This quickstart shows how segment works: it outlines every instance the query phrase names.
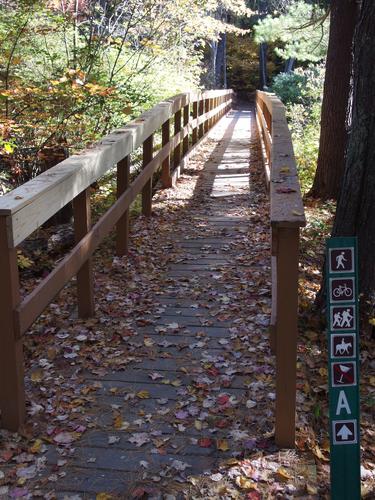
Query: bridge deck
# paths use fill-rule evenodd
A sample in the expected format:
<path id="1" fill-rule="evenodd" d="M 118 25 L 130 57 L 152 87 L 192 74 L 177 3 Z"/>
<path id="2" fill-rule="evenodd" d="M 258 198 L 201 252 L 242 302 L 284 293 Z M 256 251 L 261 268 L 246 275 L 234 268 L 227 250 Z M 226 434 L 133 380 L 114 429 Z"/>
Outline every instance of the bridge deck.
<path id="1" fill-rule="evenodd" d="M 266 332 L 270 309 L 270 275 L 268 202 L 265 190 L 256 126 L 252 109 L 241 109 L 233 112 L 219 122 L 181 177 L 176 188 L 159 192 L 154 199 L 152 219 L 137 219 L 132 229 L 129 257 L 101 262 L 101 271 L 97 273 L 98 294 L 105 292 L 99 301 L 98 319 L 75 322 L 83 369 L 77 373 L 80 389 L 75 391 L 77 410 L 73 420 L 88 427 L 75 442 L 61 447 L 60 452 L 51 444 L 47 453 L 49 470 L 55 480 L 47 488 L 56 491 L 60 499 L 74 494 L 93 499 L 98 492 L 116 493 L 122 498 L 129 498 L 136 487 L 150 491 L 194 491 L 194 478 L 202 478 L 204 471 L 211 471 L 205 480 L 208 491 L 212 491 L 219 476 L 211 477 L 229 457 L 242 457 L 271 445 L 266 438 L 273 428 L 274 369 Z M 72 359 L 74 372 L 79 364 Z"/>

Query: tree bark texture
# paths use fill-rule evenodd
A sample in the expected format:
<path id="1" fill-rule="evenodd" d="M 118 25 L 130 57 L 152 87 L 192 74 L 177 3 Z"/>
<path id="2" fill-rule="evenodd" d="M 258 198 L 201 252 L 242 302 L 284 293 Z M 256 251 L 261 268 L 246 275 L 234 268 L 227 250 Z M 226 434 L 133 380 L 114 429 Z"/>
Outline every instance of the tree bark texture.
<path id="1" fill-rule="evenodd" d="M 261 43 L 259 46 L 259 66 L 260 90 L 263 90 L 267 85 L 268 80 L 267 67 L 267 48 L 268 48 L 266 43 Z"/>
<path id="2" fill-rule="evenodd" d="M 353 86 L 353 110 L 351 130 L 348 145 L 348 151 L 342 189 L 338 203 L 333 231 L 333 236 L 358 236 L 359 245 L 360 288 L 367 296 L 375 291 L 375 111 L 375 4 L 374 0 L 363 0 L 359 21 L 356 30 L 354 41 Z"/>
<path id="3" fill-rule="evenodd" d="M 316 173 L 312 189 L 310 193 L 313 197 L 324 199 L 337 199 L 341 188 L 345 162 L 345 157 L 347 142 L 347 114 L 349 98 L 352 55 L 352 43 L 356 20 L 357 6 L 356 0 L 332 0 L 331 5 L 330 31 L 326 67 L 326 72 L 322 108 L 321 129 L 318 160 Z"/>

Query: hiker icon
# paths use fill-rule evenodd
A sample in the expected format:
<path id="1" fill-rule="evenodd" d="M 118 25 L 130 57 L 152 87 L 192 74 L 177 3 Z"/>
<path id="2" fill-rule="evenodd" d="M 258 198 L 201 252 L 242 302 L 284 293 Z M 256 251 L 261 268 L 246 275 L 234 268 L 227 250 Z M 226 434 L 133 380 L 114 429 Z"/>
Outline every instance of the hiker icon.
<path id="1" fill-rule="evenodd" d="M 347 328 L 351 328 L 352 326 L 352 321 L 354 317 L 350 312 L 350 308 L 346 308 L 342 313 L 338 311 L 334 314 L 333 327 Z"/>
<path id="2" fill-rule="evenodd" d="M 345 270 L 345 262 L 347 262 L 347 260 L 345 257 L 345 252 L 343 251 L 338 255 L 336 257 L 336 268 L 337 270 L 341 268 L 344 270 Z"/>
<path id="3" fill-rule="evenodd" d="M 339 273 L 354 272 L 354 247 L 349 247 L 347 248 L 333 248 L 329 249 L 329 265 L 331 273 Z"/>
<path id="4" fill-rule="evenodd" d="M 331 320 L 331 330 L 355 330 L 355 308 L 352 306 L 332 306 L 330 314 Z"/>

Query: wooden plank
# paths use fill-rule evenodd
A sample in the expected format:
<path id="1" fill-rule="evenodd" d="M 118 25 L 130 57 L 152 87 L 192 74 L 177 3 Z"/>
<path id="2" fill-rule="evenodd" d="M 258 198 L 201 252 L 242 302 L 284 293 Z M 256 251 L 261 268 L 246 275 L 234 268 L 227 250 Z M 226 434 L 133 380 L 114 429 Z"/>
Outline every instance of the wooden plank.
<path id="1" fill-rule="evenodd" d="M 197 143 L 198 139 L 198 132 L 196 122 L 197 122 L 198 112 L 198 104 L 199 103 L 195 102 L 193 104 L 193 110 L 192 133 L 192 144 L 194 145 Z"/>
<path id="2" fill-rule="evenodd" d="M 1 279 L 0 290 L 1 340 L 0 359 L 0 396 L 1 426 L 12 431 L 17 431 L 24 422 L 26 413 L 25 404 L 23 350 L 22 341 L 17 338 L 17 330 L 14 320 L 14 311 L 20 301 L 19 282 L 16 250 L 8 247 L 8 241 L 13 239 L 9 233 L 10 227 L 10 217 L 0 216 L 0 271 Z"/>
<path id="3" fill-rule="evenodd" d="M 129 210 L 126 210 L 122 216 L 119 220 L 117 224 L 116 231 L 116 252 L 118 256 L 122 256 L 128 253 L 129 247 Z M 129 186 L 130 182 L 130 156 L 127 156 L 117 164 L 117 199 L 124 193 Z"/>
<path id="4" fill-rule="evenodd" d="M 142 214 L 147 217 L 151 217 L 152 207 L 152 174 L 145 184 L 142 190 Z M 152 161 L 153 155 L 153 135 L 151 135 L 143 142 L 143 168 L 146 168 L 148 164 Z"/>
<path id="5" fill-rule="evenodd" d="M 173 161 L 174 169 L 178 167 L 180 163 L 181 159 L 181 146 L 180 142 L 175 146 L 173 156 Z M 179 134 L 181 130 L 181 110 L 179 110 L 175 113 L 174 118 L 174 134 L 175 136 Z"/>
<path id="6" fill-rule="evenodd" d="M 77 286 L 78 314 L 80 318 L 87 318 L 94 315 L 95 310 L 94 301 L 92 260 L 89 258 L 82 266 L 77 274 Z M 90 231 L 91 227 L 90 189 L 91 188 L 87 188 L 75 198 L 73 202 L 74 222 L 74 231 L 76 244 Z"/>
<path id="7" fill-rule="evenodd" d="M 295 442 L 296 381 L 297 341 L 298 283 L 299 236 L 299 228 L 278 228 L 277 277 L 277 299 L 276 346 L 276 404 L 275 427 L 275 439 L 278 446 L 294 448 Z"/>
<path id="8" fill-rule="evenodd" d="M 189 104 L 187 104 L 183 109 L 183 127 L 188 126 L 189 122 L 190 115 L 190 111 Z M 183 140 L 182 152 L 182 156 L 186 155 L 189 149 L 189 135 L 186 135 Z M 190 126 L 189 129 L 190 131 Z"/>
<path id="9" fill-rule="evenodd" d="M 169 154 L 162 164 L 162 171 L 161 180 L 163 188 L 168 188 L 172 187 L 172 182 L 170 172 L 170 156 Z M 162 147 L 166 146 L 170 140 L 170 119 L 163 123 L 162 128 Z"/>

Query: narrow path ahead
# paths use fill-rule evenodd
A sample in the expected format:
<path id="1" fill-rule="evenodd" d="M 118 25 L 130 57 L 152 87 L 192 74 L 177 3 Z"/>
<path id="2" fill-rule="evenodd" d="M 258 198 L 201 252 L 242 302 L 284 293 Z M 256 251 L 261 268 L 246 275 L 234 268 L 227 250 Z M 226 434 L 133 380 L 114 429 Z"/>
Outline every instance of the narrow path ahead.
<path id="1" fill-rule="evenodd" d="M 59 447 L 51 446 L 47 454 L 50 473 L 57 475 L 47 487 L 59 493 L 57 497 L 92 498 L 99 492 L 116 493 L 121 499 L 145 492 L 182 492 L 188 498 L 199 490 L 204 498 L 216 495 L 221 482 L 220 465 L 230 458 L 246 456 L 258 449 L 273 449 L 272 441 L 267 439 L 273 430 L 273 359 L 270 355 L 266 333 L 270 309 L 269 229 L 267 198 L 263 184 L 263 174 L 253 112 L 247 108 L 232 112 L 216 126 L 178 183 L 177 187 L 156 194 L 153 217 L 136 221 L 131 234 L 132 249 L 128 258 L 101 261 L 101 271 L 96 275 L 97 293 L 102 293 L 97 320 L 75 322 L 75 334 L 85 341 L 79 352 L 81 364 L 74 364 L 79 383 L 77 412 L 87 428 L 76 442 Z"/>

